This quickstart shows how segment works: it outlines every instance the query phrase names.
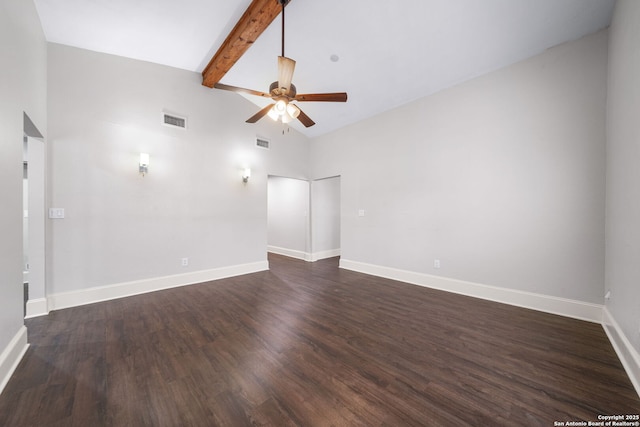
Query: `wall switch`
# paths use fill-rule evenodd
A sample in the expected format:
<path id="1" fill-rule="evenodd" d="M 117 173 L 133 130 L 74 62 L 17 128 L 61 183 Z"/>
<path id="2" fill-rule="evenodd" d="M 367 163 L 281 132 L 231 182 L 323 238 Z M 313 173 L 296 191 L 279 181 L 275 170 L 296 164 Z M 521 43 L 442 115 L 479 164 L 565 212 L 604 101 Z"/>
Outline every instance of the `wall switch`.
<path id="1" fill-rule="evenodd" d="M 435 269 L 439 269 L 441 266 L 440 260 L 438 259 L 434 259 L 434 267 Z"/>
<path id="2" fill-rule="evenodd" d="M 363 209 L 359 209 L 358 212 L 358 216 L 360 217 L 364 217 L 365 215 L 365 210 Z"/>
<path id="3" fill-rule="evenodd" d="M 605 296 L 605 300 L 609 300 L 611 297 L 611 292 L 610 290 L 606 292 Z"/>
<path id="4" fill-rule="evenodd" d="M 52 219 L 64 219 L 65 217 L 65 212 L 64 208 L 49 208 L 49 218 Z"/>
<path id="5" fill-rule="evenodd" d="M 189 259 L 187 258 L 182 258 L 181 261 L 181 266 L 188 266 L 189 262 Z"/>

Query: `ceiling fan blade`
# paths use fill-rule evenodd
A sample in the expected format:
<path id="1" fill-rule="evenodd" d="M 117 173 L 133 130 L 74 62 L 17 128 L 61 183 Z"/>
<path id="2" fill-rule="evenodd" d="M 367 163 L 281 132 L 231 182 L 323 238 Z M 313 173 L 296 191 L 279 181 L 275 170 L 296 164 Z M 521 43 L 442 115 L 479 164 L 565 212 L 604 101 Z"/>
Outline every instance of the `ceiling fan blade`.
<path id="1" fill-rule="evenodd" d="M 285 96 L 289 91 L 295 67 L 296 62 L 289 58 L 282 56 L 278 56 L 278 84 L 280 89 L 284 89 Z"/>
<path id="2" fill-rule="evenodd" d="M 297 118 L 306 128 L 313 126 L 315 123 L 313 120 L 300 109 L 298 107 L 299 113 L 299 114 Z"/>
<path id="3" fill-rule="evenodd" d="M 275 104 L 272 104 L 268 105 L 262 109 L 257 113 L 248 119 L 247 118 L 246 123 L 255 123 L 263 117 L 268 114 L 268 113 Z"/>
<path id="4" fill-rule="evenodd" d="M 250 89 L 243 88 L 224 84 L 220 83 L 216 83 L 213 87 L 219 89 L 226 90 L 238 93 L 246 93 L 252 95 L 265 97 L 270 98 L 272 96 L 266 93 Z"/>
<path id="5" fill-rule="evenodd" d="M 347 102 L 347 93 L 343 92 L 338 93 L 328 93 L 306 94 L 299 94 L 295 96 L 295 101 L 307 102 L 311 101 L 318 102 Z"/>

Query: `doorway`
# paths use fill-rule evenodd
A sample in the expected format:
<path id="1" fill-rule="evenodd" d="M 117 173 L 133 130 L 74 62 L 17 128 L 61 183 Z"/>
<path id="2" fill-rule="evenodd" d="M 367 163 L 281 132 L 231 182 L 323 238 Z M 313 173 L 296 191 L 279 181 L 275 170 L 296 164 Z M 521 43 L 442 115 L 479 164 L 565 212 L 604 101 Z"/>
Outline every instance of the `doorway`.
<path id="1" fill-rule="evenodd" d="M 341 256 L 341 229 L 340 176 L 333 176 L 312 181 L 276 176 L 268 176 L 268 228 L 267 243 L 269 252 L 275 253 L 311 262 L 330 257 Z"/>
<path id="2" fill-rule="evenodd" d="M 24 317 L 32 317 L 48 313 L 45 295 L 45 160 L 45 149 L 43 137 L 25 112 L 24 117 L 23 161 L 23 274 L 24 300 Z"/>
<path id="3" fill-rule="evenodd" d="M 312 246 L 311 261 L 315 261 L 321 259 L 340 256 L 341 252 L 341 176 L 333 176 L 312 181 L 311 186 L 311 236 Z"/>
<path id="4" fill-rule="evenodd" d="M 269 252 L 309 261 L 311 241 L 310 234 L 309 208 L 310 202 L 310 186 L 308 181 L 304 180 L 270 175 L 268 179 L 268 188 L 267 197 L 268 201 L 267 242 Z"/>

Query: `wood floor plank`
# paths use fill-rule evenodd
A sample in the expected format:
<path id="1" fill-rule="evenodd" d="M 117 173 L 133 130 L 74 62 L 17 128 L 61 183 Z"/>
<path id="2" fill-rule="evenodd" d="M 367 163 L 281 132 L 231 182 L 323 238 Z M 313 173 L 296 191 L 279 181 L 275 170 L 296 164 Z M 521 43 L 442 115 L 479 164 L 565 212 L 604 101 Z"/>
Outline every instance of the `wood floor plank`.
<path id="1" fill-rule="evenodd" d="M 0 397 L 0 426 L 408 426 L 495 425 L 550 426 L 556 421 L 596 421 L 599 414 L 639 414 L 640 401 L 600 325 L 434 290 L 339 269 L 337 258 L 310 263 L 270 254 L 270 271 L 52 312 L 48 316 L 26 320 L 31 346 Z"/>

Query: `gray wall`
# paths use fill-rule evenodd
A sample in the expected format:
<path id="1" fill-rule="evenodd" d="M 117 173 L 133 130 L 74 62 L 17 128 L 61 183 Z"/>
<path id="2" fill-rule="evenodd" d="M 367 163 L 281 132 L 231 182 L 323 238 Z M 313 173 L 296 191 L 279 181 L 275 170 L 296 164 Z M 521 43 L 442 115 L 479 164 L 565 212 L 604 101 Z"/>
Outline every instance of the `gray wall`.
<path id="1" fill-rule="evenodd" d="M 618 0 L 615 10 L 610 32 L 607 134 L 607 191 L 606 232 L 606 286 L 611 292 L 611 298 L 607 303 L 607 307 L 637 352 L 640 349 L 640 136 L 640 1 Z"/>
<path id="2" fill-rule="evenodd" d="M 342 175 L 342 259 L 600 304 L 604 294 L 605 111 L 607 68 L 607 32 L 602 32 L 560 45 L 529 59 L 313 140 L 311 150 L 312 178 Z M 434 258 L 441 259 L 441 270 L 434 269 Z M 362 208 L 366 216 L 357 216 Z"/>
<path id="3" fill-rule="evenodd" d="M 42 133 L 46 134 L 46 43 L 34 5 L 31 1 L 15 0 L 0 0 L 0 182 L 0 198 L 2 205 L 0 215 L 0 354 L 23 325 L 22 251 L 23 209 L 22 193 L 23 159 L 23 115 L 25 111 Z"/>
<path id="4" fill-rule="evenodd" d="M 263 261 L 267 251 L 267 174 L 274 174 L 305 178 L 308 170 L 308 139 L 293 130 L 283 135 L 281 127 L 263 120 L 257 125 L 246 124 L 243 119 L 255 113 L 257 107 L 235 94 L 203 87 L 200 74 L 153 64 L 50 43 L 49 50 L 50 176 L 52 206 L 65 208 L 65 219 L 50 221 L 48 295 L 94 287 Z M 160 124 L 163 110 L 188 117 L 187 130 L 170 128 Z M 138 175 L 139 152 L 150 153 L 149 173 L 144 177 Z M 271 147 L 268 151 L 255 146 L 256 133 L 270 139 Z M 241 174 L 244 165 L 252 168 L 252 176 L 246 185 L 242 183 Z M 182 257 L 189 257 L 189 267 L 181 267 Z"/>

